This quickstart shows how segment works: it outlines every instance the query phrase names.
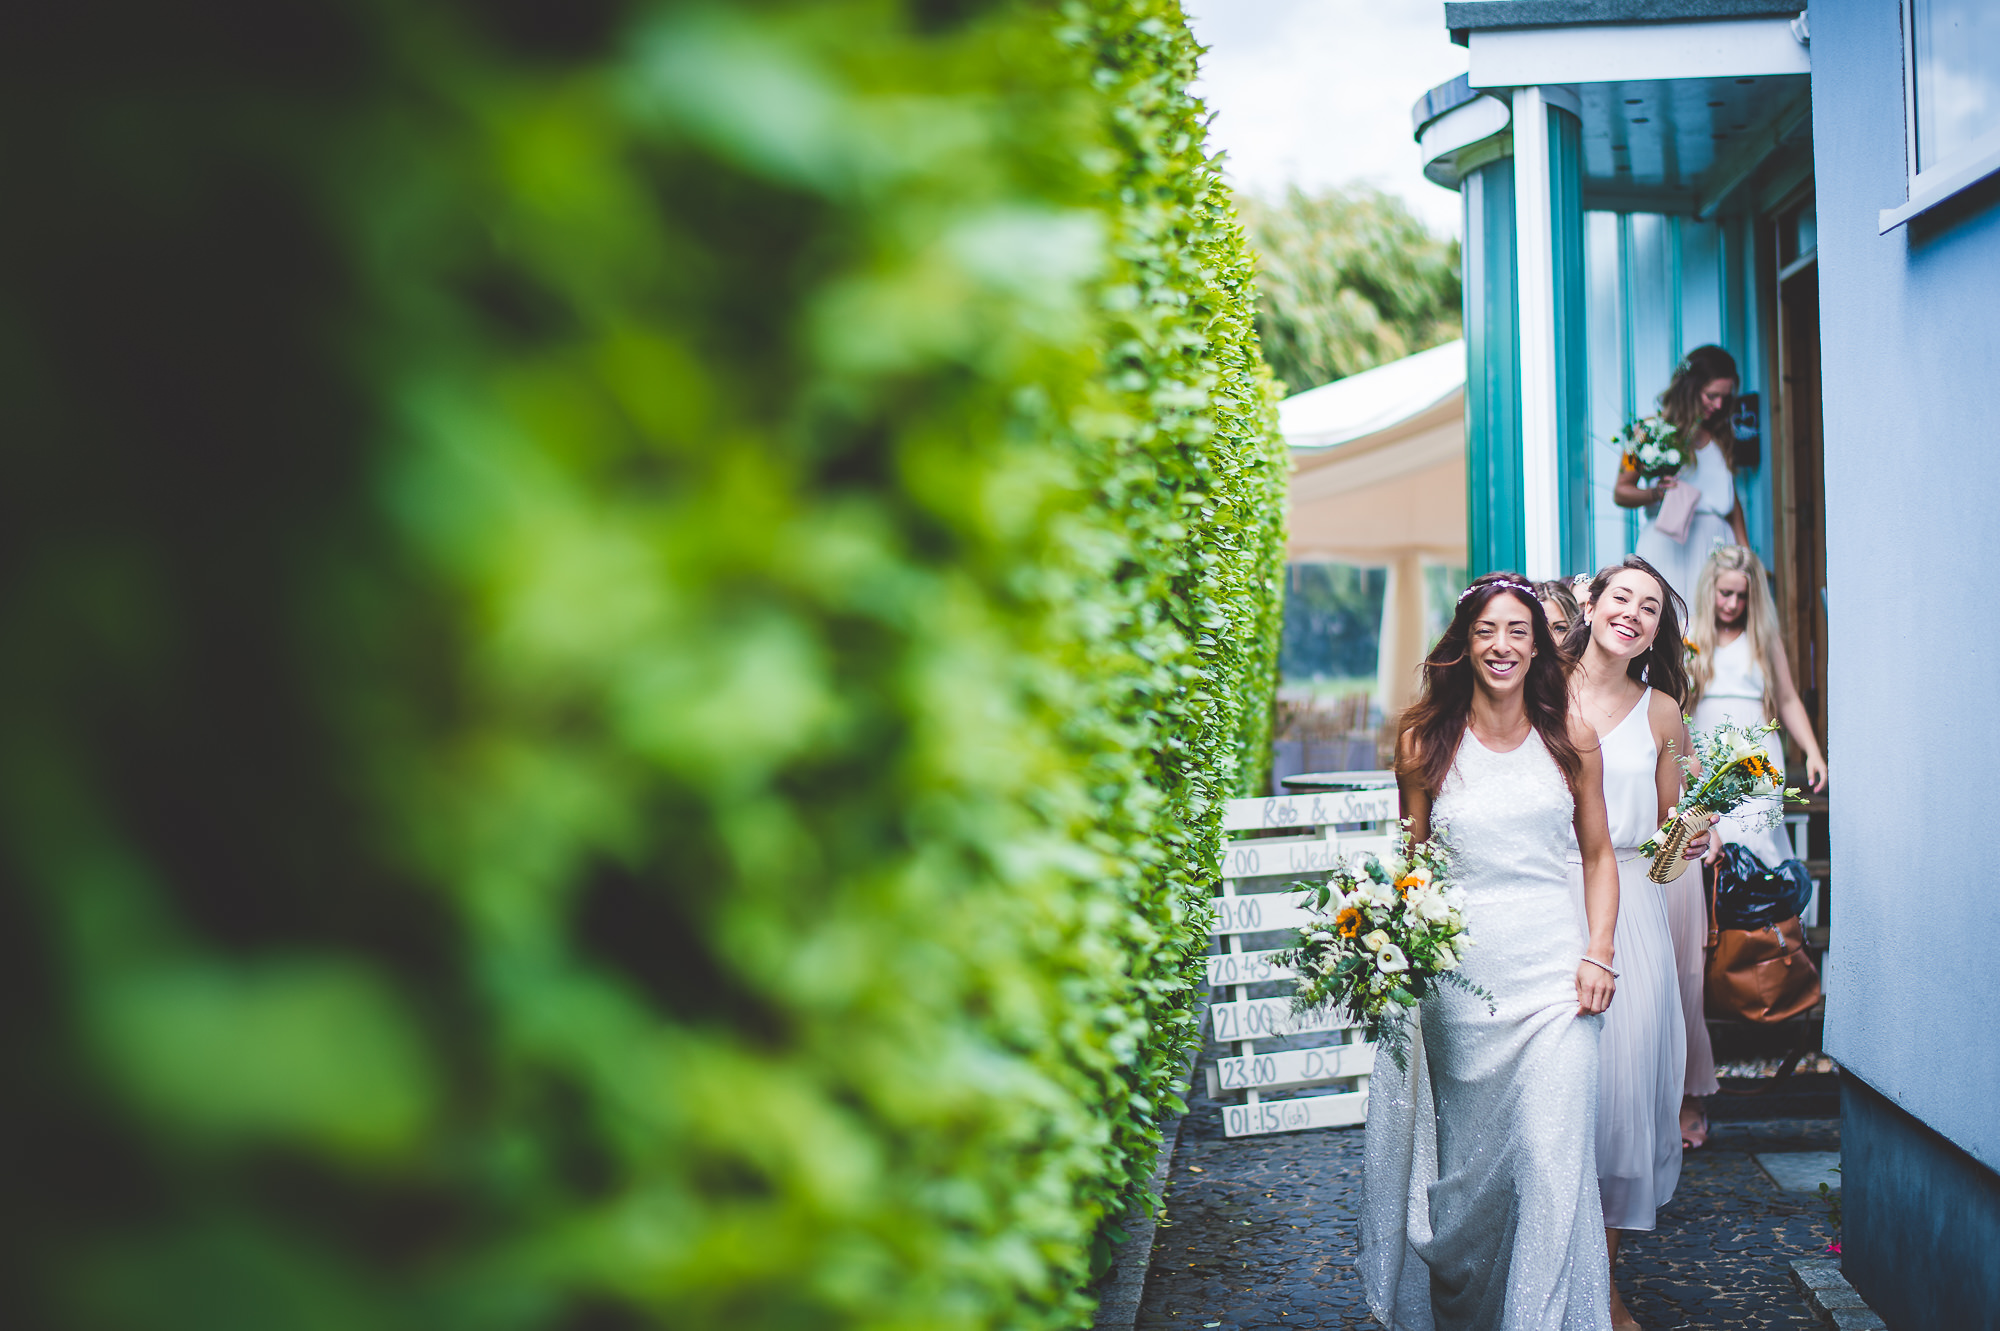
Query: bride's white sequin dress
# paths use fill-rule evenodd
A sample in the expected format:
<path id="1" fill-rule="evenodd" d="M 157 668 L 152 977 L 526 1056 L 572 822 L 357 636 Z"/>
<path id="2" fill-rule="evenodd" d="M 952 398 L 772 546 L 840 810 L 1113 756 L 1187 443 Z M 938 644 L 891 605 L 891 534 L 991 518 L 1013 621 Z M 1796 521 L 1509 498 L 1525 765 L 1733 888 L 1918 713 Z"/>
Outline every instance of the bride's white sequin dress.
<path id="1" fill-rule="evenodd" d="M 1393 1331 L 1608 1331 L 1608 1267 L 1594 1151 L 1600 1017 L 1578 1017 L 1575 974 L 1588 934 L 1567 882 L 1567 853 L 1573 839 L 1573 800 L 1562 775 L 1535 733 L 1510 753 L 1490 752 L 1468 731 L 1433 809 L 1433 824 L 1447 829 L 1475 943 L 1464 956 L 1464 976 L 1492 994 L 1493 1004 L 1453 987 L 1439 988 L 1421 1006 L 1404 1073 L 1386 1055 L 1378 1060 L 1370 1083 L 1360 1265 L 1371 1309 Z"/>

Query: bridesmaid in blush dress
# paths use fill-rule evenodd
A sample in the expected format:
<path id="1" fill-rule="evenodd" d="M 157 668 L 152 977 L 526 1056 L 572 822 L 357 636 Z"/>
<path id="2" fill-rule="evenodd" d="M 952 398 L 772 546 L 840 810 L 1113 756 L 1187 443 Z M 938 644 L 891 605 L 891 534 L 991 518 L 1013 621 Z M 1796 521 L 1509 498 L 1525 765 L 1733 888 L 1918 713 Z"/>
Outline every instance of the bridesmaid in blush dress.
<path id="1" fill-rule="evenodd" d="M 1405 1068 L 1383 1056 L 1372 1073 L 1367 1121 L 1360 1267 L 1375 1318 L 1393 1331 L 1608 1331 L 1608 1273 L 1594 1152 L 1599 1023 L 1615 992 L 1617 888 L 1594 735 L 1569 715 L 1564 665 L 1532 587 L 1514 574 L 1492 574 L 1473 582 L 1424 666 L 1423 696 L 1405 716 L 1396 758 L 1404 812 L 1418 838 L 1446 831 L 1473 941 L 1463 957 L 1463 976 L 1492 997 L 1436 988 L 1417 1008 Z M 1585 890 L 1580 910 L 1568 882 L 1570 846 L 1581 846 Z"/>
<path id="2" fill-rule="evenodd" d="M 1636 848 L 1653 834 L 1681 793 L 1682 775 L 1674 754 L 1689 752 L 1680 704 L 1686 690 L 1676 598 L 1646 560 L 1634 556 L 1597 574 L 1588 591 L 1586 616 L 1573 627 L 1568 649 L 1575 662 L 1570 681 L 1572 709 L 1600 744 L 1608 822 L 1621 882 L 1615 943 L 1620 965 L 1619 997 L 1604 1020 L 1596 1146 L 1607 1250 L 1614 1273 L 1621 1231 L 1652 1231 L 1657 1210 L 1673 1196 L 1683 1161 L 1679 1117 L 1686 1063 L 1686 1038 L 1673 934 L 1662 889 L 1646 875 L 1650 860 Z M 1609 1292 L 1614 1331 L 1636 1326 L 1614 1284 Z M 1707 850 L 1706 832 L 1684 852 L 1691 861 Z M 1584 890 L 1579 865 L 1574 889 Z M 1698 868 L 1682 874 L 1700 880 Z"/>

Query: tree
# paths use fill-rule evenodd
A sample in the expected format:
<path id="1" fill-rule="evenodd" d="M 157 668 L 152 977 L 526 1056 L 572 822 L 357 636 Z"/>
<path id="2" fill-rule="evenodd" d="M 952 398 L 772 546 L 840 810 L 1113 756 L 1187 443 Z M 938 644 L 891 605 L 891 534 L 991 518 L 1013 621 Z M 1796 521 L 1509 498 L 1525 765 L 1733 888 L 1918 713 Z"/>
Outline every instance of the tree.
<path id="1" fill-rule="evenodd" d="M 1238 203 L 1259 262 L 1258 330 L 1266 359 L 1289 393 L 1301 392 L 1446 342 L 1460 335 L 1461 266 L 1459 241 L 1435 237 L 1401 200 L 1373 188 L 1353 187 L 1310 195 L 1293 188 L 1277 203 L 1243 195 Z"/>

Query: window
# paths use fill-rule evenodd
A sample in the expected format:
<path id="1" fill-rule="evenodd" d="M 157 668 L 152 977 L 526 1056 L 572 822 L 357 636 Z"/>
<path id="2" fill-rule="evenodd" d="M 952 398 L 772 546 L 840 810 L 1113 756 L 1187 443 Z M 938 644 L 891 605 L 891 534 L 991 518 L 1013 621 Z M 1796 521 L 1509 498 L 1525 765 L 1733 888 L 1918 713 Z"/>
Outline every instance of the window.
<path id="1" fill-rule="evenodd" d="M 1990 0 L 1904 0 L 1906 123 L 1909 188 L 1907 204 L 1882 211 L 1880 228 L 1884 233 L 2000 169 L 2000 5 Z"/>

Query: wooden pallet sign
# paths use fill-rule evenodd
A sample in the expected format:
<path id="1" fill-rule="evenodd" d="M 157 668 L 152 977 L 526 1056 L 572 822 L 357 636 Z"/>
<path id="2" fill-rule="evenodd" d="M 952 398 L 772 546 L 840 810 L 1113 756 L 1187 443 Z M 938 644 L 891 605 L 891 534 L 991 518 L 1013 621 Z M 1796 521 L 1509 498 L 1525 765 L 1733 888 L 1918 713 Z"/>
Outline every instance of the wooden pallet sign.
<path id="1" fill-rule="evenodd" d="M 1243 1095 L 1243 1105 L 1224 1105 L 1224 1134 L 1231 1137 L 1356 1124 L 1365 1121 L 1368 1082 L 1375 1052 L 1343 1011 L 1295 1013 L 1288 997 L 1251 999 L 1247 985 L 1295 979 L 1295 971 L 1277 961 L 1284 949 L 1244 950 L 1243 935 L 1297 929 L 1309 920 L 1303 895 L 1295 890 L 1238 893 L 1242 881 L 1283 876 L 1314 881 L 1339 864 L 1365 853 L 1386 854 L 1394 847 L 1398 800 L 1394 789 L 1369 789 L 1229 802 L 1223 824 L 1230 833 L 1294 831 L 1299 835 L 1236 840 L 1225 847 L 1221 889 L 1211 933 L 1225 948 L 1207 959 L 1209 984 L 1232 991 L 1232 1000 L 1214 1002 L 1209 1009 L 1216 1039 L 1236 1045 L 1236 1056 L 1219 1059 L 1207 1072 L 1211 1097 Z M 1310 1047 L 1258 1052 L 1257 1041 L 1319 1034 L 1331 1037 Z M 1318 1086 L 1338 1086 L 1332 1093 L 1267 1102 L 1262 1094 Z"/>
<path id="2" fill-rule="evenodd" d="M 1278 958 L 1284 954 L 1285 948 L 1260 951 L 1212 954 L 1207 958 L 1208 966 L 1207 982 L 1212 988 L 1281 981 L 1296 978 L 1296 970 L 1279 963 Z"/>
<path id="3" fill-rule="evenodd" d="M 1217 1060 L 1217 1080 L 1224 1091 L 1273 1090 L 1308 1086 L 1335 1080 L 1370 1075 L 1375 1057 L 1375 1045 L 1356 1043 L 1328 1047 L 1288 1050 Z"/>
<path id="4" fill-rule="evenodd" d="M 1307 1128 L 1352 1126 L 1366 1122 L 1367 1092 L 1357 1091 L 1277 1101 L 1255 1101 L 1239 1106 L 1224 1106 L 1225 1135 L 1231 1137 L 1303 1130 Z"/>
<path id="5" fill-rule="evenodd" d="M 1394 823 L 1400 814 L 1398 792 L 1393 788 L 1332 792 L 1229 801 L 1225 809 L 1224 828 L 1225 832 L 1262 831 L 1296 827 L 1300 830 L 1352 823 Z"/>

